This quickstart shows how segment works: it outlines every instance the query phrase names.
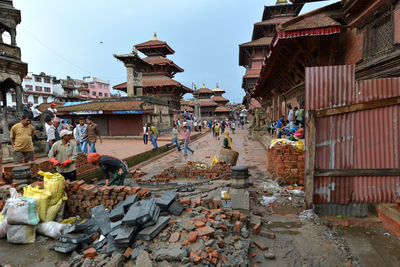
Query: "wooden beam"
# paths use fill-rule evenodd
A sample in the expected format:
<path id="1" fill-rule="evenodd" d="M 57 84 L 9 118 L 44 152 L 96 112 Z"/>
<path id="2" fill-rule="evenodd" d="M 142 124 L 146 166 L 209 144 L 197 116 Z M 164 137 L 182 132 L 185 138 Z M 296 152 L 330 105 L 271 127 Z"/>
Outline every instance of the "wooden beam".
<path id="1" fill-rule="evenodd" d="M 316 117 L 316 111 L 308 111 L 308 128 L 306 128 L 306 132 L 308 129 L 306 153 L 305 172 L 305 200 L 307 208 L 312 208 L 313 206 L 314 179 L 315 157 L 315 143 L 316 129 L 315 125 Z"/>
<path id="2" fill-rule="evenodd" d="M 317 112 L 317 117 L 322 117 L 342 114 L 359 111 L 361 111 L 378 108 L 389 106 L 398 105 L 400 104 L 400 97 L 398 96 L 399 97 L 395 97 L 377 100 L 362 103 L 345 106 L 341 107 L 326 109 L 318 111 Z"/>
<path id="3" fill-rule="evenodd" d="M 338 177 L 344 176 L 342 177 L 351 176 L 400 176 L 400 168 L 388 168 L 384 169 L 316 169 L 314 174 L 316 175 L 314 176 L 336 176 L 334 177 L 340 176 Z"/>

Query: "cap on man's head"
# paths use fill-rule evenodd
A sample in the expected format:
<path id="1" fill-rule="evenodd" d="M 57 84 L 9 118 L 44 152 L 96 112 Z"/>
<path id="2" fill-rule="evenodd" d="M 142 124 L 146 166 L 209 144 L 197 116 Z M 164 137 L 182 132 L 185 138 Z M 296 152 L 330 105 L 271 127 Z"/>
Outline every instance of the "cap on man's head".
<path id="1" fill-rule="evenodd" d="M 60 118 L 56 117 L 54 117 L 53 120 L 53 122 L 60 122 Z"/>
<path id="2" fill-rule="evenodd" d="M 61 138 L 67 135 L 72 135 L 73 132 L 68 130 L 61 130 L 60 132 L 60 136 Z"/>
<path id="3" fill-rule="evenodd" d="M 28 105 L 33 105 L 33 102 L 32 101 L 28 101 Z"/>
<path id="4" fill-rule="evenodd" d="M 56 104 L 54 103 L 49 104 L 52 106 L 56 106 Z"/>

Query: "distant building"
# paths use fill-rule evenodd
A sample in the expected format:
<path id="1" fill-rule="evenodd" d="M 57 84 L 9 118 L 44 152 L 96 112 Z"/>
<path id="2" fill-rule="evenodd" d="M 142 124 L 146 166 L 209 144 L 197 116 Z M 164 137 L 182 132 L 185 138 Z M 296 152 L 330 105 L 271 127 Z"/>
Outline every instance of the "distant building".
<path id="1" fill-rule="evenodd" d="M 90 98 L 106 98 L 111 97 L 110 88 L 110 82 L 105 80 L 100 79 L 95 77 L 83 77 L 83 82 L 88 84 L 89 94 Z"/>

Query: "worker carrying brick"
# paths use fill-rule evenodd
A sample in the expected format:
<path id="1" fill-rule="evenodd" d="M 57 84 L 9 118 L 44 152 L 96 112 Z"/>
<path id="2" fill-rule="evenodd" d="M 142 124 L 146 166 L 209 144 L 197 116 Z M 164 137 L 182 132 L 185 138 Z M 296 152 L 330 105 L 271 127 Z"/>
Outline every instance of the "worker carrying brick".
<path id="1" fill-rule="evenodd" d="M 88 162 L 94 165 L 98 165 L 103 170 L 106 181 L 106 185 L 124 185 L 124 179 L 129 176 L 128 168 L 124 162 L 114 157 L 107 155 L 101 155 L 97 153 L 89 153 L 87 158 Z M 111 181 L 109 181 L 110 179 L 111 177 Z"/>

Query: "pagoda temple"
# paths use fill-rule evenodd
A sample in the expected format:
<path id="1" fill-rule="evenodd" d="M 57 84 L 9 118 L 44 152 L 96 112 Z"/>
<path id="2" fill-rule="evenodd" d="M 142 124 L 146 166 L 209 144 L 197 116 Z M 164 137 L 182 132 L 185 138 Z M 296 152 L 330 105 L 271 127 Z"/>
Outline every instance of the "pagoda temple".
<path id="1" fill-rule="evenodd" d="M 263 65 L 264 57 L 269 50 L 278 25 L 292 19 L 298 15 L 304 5 L 303 3 L 295 4 L 290 4 L 285 0 L 278 0 L 274 6 L 265 6 L 261 21 L 254 24 L 253 32 L 251 41 L 239 45 L 239 65 L 247 69 L 242 81 L 242 87 L 246 93 L 243 103 L 247 105 L 250 103 L 250 92 L 255 86 Z"/>
<path id="2" fill-rule="evenodd" d="M 185 71 L 178 66 L 166 56 L 176 53 L 167 43 L 158 39 L 155 33 L 153 39 L 143 43 L 136 44 L 134 48 L 147 56 L 141 59 L 137 52 L 133 50 L 130 54 L 120 55 L 113 55 L 123 62 L 127 68 L 127 82 L 112 87 L 117 90 L 121 90 L 127 92 L 128 96 L 153 96 L 158 97 L 168 103 L 169 107 L 176 110 L 180 110 L 180 101 L 183 95 L 192 92 L 192 90 L 173 79 L 176 73 Z"/>

